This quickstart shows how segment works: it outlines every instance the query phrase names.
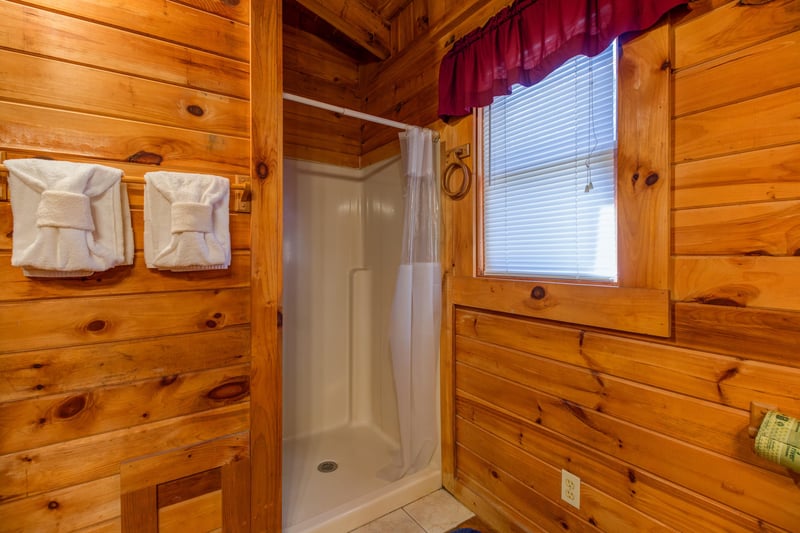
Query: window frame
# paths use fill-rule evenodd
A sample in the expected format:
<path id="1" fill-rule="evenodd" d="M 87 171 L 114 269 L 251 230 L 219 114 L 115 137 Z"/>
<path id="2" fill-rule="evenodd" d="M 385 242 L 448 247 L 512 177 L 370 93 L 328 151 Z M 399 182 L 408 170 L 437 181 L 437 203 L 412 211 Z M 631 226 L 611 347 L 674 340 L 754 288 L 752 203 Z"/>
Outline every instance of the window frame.
<path id="1" fill-rule="evenodd" d="M 670 161 L 671 133 L 669 25 L 663 24 L 620 44 L 618 83 L 618 134 L 616 182 L 618 278 L 616 284 L 528 277 L 486 276 L 483 272 L 484 259 L 482 187 L 483 171 L 481 161 L 482 111 L 473 112 L 472 128 L 476 181 L 472 196 L 471 213 L 457 212 L 454 220 L 456 224 L 471 218 L 471 272 L 467 273 L 466 264 L 457 258 L 459 251 L 466 252 L 463 242 L 465 235 L 455 234 L 449 294 L 452 304 L 563 322 L 662 337 L 670 336 L 670 306 L 669 287 L 671 170 Z"/>

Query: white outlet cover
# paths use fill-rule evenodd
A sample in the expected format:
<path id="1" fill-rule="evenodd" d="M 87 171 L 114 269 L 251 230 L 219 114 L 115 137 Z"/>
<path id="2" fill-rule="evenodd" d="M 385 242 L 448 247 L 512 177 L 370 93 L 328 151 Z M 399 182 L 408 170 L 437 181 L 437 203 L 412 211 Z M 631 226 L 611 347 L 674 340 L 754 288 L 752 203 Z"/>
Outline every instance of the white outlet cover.
<path id="1" fill-rule="evenodd" d="M 579 477 L 567 471 L 562 469 L 561 498 L 568 503 L 578 509 L 580 509 L 580 489 L 581 483 Z"/>

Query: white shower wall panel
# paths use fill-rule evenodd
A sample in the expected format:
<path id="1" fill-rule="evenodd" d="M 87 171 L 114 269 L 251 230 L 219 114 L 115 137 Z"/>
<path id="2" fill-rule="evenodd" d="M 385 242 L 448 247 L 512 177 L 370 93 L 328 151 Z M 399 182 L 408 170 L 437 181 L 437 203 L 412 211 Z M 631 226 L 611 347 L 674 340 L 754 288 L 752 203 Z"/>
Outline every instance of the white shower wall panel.
<path id="1" fill-rule="evenodd" d="M 389 313 L 400 252 L 399 243 L 402 233 L 402 182 L 398 159 L 360 170 L 293 160 L 285 160 L 284 201 L 284 268 L 283 321 L 284 438 L 294 438 L 318 433 L 349 424 L 373 425 L 392 438 L 396 438 L 396 411 L 387 336 Z"/>

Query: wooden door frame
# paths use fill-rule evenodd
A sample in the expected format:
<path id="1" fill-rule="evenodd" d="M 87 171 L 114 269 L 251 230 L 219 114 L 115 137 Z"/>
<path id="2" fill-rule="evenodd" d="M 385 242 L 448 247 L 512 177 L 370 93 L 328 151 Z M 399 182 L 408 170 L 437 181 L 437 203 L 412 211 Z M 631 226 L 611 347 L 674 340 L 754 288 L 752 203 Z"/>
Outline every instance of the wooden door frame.
<path id="1" fill-rule="evenodd" d="M 282 244 L 283 115 L 282 96 L 282 4 L 273 0 L 251 0 L 251 133 L 251 174 L 252 178 L 251 229 L 251 394 L 250 425 L 251 491 L 250 503 L 251 532 L 273 532 L 281 530 L 282 363 L 281 358 Z"/>

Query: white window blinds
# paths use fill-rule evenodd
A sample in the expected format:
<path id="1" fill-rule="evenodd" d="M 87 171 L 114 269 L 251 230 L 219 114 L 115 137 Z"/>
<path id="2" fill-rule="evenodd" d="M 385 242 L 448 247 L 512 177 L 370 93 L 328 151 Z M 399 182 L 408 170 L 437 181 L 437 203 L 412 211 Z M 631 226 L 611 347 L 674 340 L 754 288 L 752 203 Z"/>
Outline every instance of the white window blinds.
<path id="1" fill-rule="evenodd" d="M 484 110 L 484 273 L 491 275 L 517 275 L 580 280 L 617 281 L 615 184 L 617 55 L 616 42 L 595 58 L 579 56 L 568 61 L 541 82 L 531 87 L 514 86 L 510 95 L 496 98 L 493 104 Z"/>

